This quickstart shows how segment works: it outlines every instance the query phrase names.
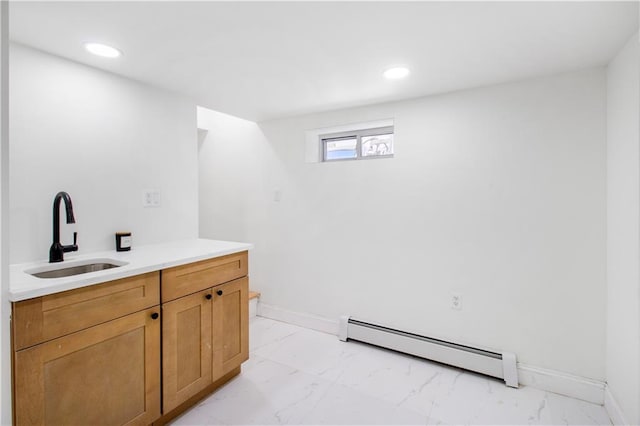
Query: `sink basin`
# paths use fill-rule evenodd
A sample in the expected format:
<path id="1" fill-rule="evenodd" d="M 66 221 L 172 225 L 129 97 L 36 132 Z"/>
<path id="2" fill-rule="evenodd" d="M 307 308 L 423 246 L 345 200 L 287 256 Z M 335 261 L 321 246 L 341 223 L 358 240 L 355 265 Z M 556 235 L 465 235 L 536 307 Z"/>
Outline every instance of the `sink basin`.
<path id="1" fill-rule="evenodd" d="M 65 262 L 54 265 L 48 265 L 24 271 L 27 273 L 38 278 L 56 278 L 72 276 L 115 268 L 126 265 L 128 263 L 111 259 L 86 259 L 88 260 L 80 261 Z"/>

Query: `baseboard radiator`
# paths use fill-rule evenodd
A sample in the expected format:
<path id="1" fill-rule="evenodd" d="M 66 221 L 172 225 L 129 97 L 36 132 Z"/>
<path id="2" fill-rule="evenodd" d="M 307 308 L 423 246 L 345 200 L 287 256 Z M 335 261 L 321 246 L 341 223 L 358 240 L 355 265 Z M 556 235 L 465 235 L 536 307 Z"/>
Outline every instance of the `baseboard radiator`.
<path id="1" fill-rule="evenodd" d="M 353 340 L 370 344 L 465 369 L 498 378 L 503 379 L 506 385 L 512 387 L 518 387 L 518 376 L 515 354 L 507 352 L 498 353 L 432 338 L 354 319 L 349 316 L 343 316 L 340 320 L 340 327 L 339 338 L 344 341 Z"/>

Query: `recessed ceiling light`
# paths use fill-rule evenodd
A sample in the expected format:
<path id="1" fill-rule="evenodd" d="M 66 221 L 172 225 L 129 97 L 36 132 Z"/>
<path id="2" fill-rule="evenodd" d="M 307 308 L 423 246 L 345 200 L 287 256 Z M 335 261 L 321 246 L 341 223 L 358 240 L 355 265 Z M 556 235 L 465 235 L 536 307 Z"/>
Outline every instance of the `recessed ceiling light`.
<path id="1" fill-rule="evenodd" d="M 84 45 L 87 51 L 93 54 L 104 57 L 111 58 L 115 58 L 120 57 L 122 53 L 117 49 L 107 45 L 98 43 L 85 43 Z"/>
<path id="2" fill-rule="evenodd" d="M 400 79 L 404 78 L 408 76 L 410 72 L 408 68 L 404 67 L 395 67 L 388 69 L 382 74 L 385 78 L 394 80 L 396 79 Z"/>

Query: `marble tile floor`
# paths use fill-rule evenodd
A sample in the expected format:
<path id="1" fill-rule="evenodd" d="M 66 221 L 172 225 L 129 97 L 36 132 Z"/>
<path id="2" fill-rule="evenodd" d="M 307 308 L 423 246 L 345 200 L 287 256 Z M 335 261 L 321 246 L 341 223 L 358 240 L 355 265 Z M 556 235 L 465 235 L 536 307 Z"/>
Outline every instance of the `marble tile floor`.
<path id="1" fill-rule="evenodd" d="M 250 360 L 245 363 L 239 376 L 174 421 L 172 425 L 263 425 L 286 424 L 376 425 L 437 424 L 582 425 L 611 425 L 610 419 L 602 406 L 524 386 L 514 389 L 506 387 L 502 381 L 459 369 L 355 342 L 342 342 L 335 336 L 256 316 L 250 322 Z"/>

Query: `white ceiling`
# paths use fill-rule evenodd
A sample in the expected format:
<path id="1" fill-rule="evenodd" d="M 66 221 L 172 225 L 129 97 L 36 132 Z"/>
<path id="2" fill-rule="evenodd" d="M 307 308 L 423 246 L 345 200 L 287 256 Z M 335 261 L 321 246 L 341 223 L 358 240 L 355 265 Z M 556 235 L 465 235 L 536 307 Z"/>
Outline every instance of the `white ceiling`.
<path id="1" fill-rule="evenodd" d="M 188 95 L 202 106 L 255 121 L 319 111 L 415 97 L 606 64 L 638 28 L 638 2 L 628 2 L 388 2 L 183 2 L 12 2 L 10 6 L 10 31 L 12 40 L 90 65 Z M 115 60 L 93 57 L 82 48 L 85 41 L 105 42 L 123 50 L 124 56 Z M 407 80 L 387 81 L 380 76 L 386 67 L 405 63 L 413 72 Z"/>

